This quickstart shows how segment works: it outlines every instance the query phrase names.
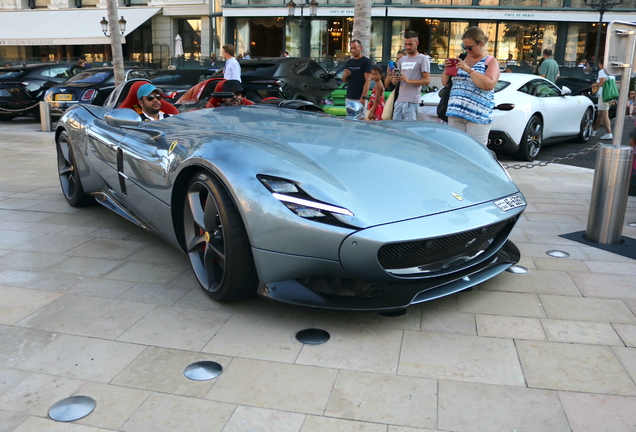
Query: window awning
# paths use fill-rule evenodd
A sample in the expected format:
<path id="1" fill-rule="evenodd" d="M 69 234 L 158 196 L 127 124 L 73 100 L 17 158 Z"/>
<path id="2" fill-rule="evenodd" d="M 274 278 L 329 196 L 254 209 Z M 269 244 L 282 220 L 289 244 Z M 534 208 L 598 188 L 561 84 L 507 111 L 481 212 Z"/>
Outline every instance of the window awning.
<path id="1" fill-rule="evenodd" d="M 103 34 L 100 23 L 101 19 L 107 16 L 107 9 L 83 9 L 59 10 L 1 11 L 0 16 L 0 46 L 70 45 L 87 45 L 110 44 L 110 39 Z M 122 15 L 127 22 L 124 36 L 129 34 L 161 10 L 161 8 L 119 8 L 119 19 Z M 122 43 L 126 41 L 122 37 Z"/>

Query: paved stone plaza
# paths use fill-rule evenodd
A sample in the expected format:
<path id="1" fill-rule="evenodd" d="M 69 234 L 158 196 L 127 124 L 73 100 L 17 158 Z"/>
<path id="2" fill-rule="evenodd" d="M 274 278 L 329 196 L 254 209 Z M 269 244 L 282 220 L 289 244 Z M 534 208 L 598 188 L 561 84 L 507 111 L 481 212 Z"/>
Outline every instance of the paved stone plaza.
<path id="1" fill-rule="evenodd" d="M 505 273 L 471 291 L 409 308 L 405 316 L 391 318 L 372 313 L 328 312 L 288 306 L 256 298 L 231 304 L 217 304 L 204 295 L 193 278 L 186 256 L 102 207 L 72 208 L 64 201 L 58 182 L 53 133 L 41 132 L 33 119 L 0 123 L 0 431 L 129 432 L 181 431 L 332 432 L 517 431 L 540 432 L 632 432 L 636 430 L 636 261 L 562 238 L 557 235 L 586 229 L 593 171 L 560 165 L 509 171 L 530 203 L 512 235 L 523 256 L 521 264 L 531 270 L 525 275 Z M 90 415 L 72 423 L 60 423 L 47 418 L 48 409 L 56 402 L 71 395 L 90 395 L 98 405 Z M 181 374 L 188 364 L 209 359 L 222 364 L 224 373 L 211 381 L 193 382 Z M 293 338 L 296 332 L 313 326 L 327 330 L 332 338 L 324 345 L 302 345 Z M 625 222 L 636 221 L 636 200 L 630 198 Z M 569 252 L 570 258 L 552 258 L 545 253 L 552 248 Z M 636 228 L 624 227 L 623 235 L 636 238 Z"/>

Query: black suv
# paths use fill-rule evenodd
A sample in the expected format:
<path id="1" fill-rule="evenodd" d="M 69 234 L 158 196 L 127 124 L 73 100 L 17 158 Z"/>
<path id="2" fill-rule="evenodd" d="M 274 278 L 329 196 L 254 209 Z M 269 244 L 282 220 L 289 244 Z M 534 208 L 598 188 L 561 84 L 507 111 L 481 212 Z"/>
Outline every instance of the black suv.
<path id="1" fill-rule="evenodd" d="M 43 100 L 44 92 L 50 87 L 64 82 L 84 69 L 78 65 L 66 64 L 34 64 L 23 66 L 15 66 L 0 68 L 0 120 L 9 120 L 15 117 L 27 114 L 32 114 L 39 118 L 39 107 L 37 103 Z"/>
<path id="2" fill-rule="evenodd" d="M 272 87 L 279 86 L 285 99 L 306 100 L 318 104 L 325 96 L 329 94 L 339 86 L 333 75 L 328 73 L 315 60 L 300 58 L 284 57 L 282 58 L 265 58 L 257 60 L 243 60 L 239 61 L 241 68 L 241 79 L 243 83 L 252 85 L 250 87 L 259 86 Z M 224 76 L 220 70 L 214 76 Z"/>

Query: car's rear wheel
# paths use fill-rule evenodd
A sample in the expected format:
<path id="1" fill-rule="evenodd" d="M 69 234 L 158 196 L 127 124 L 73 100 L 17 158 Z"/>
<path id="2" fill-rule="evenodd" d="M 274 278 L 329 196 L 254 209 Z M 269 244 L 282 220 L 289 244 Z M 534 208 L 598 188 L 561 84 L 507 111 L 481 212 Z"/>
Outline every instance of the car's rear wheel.
<path id="1" fill-rule="evenodd" d="M 208 172 L 202 170 L 193 177 L 187 188 L 184 205 L 184 237 L 186 248 L 194 273 L 206 294 L 216 301 L 229 301 L 242 299 L 255 295 L 258 281 L 248 237 L 240 215 L 224 186 Z"/>
<path id="2" fill-rule="evenodd" d="M 540 152 L 542 144 L 542 133 L 543 127 L 541 119 L 537 115 L 533 115 L 530 119 L 525 129 L 520 142 L 519 149 L 515 155 L 516 158 L 528 161 L 534 161 Z"/>
<path id="3" fill-rule="evenodd" d="M 79 174 L 76 163 L 76 159 L 66 131 L 62 131 L 59 136 L 56 144 L 58 168 L 58 174 L 63 194 L 70 206 L 77 207 L 81 207 L 94 203 L 94 199 L 83 190 Z"/>
<path id="4" fill-rule="evenodd" d="M 584 143 L 588 142 L 591 136 L 591 133 L 593 129 L 594 117 L 592 109 L 588 108 L 584 114 L 581 121 L 579 134 L 577 138 L 578 141 Z"/>

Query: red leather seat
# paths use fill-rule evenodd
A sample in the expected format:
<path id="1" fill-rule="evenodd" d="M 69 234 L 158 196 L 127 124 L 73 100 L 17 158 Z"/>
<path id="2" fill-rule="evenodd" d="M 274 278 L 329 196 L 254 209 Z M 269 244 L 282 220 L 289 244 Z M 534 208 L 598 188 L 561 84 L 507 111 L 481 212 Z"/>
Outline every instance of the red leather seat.
<path id="1" fill-rule="evenodd" d="M 211 97 L 206 104 L 205 108 L 215 108 L 220 106 L 223 104 L 224 100 L 220 98 Z M 219 81 L 216 85 L 214 92 L 223 92 L 223 86 L 226 80 L 224 79 Z M 248 106 L 249 105 L 253 105 L 255 103 L 243 97 L 242 101 L 242 105 Z"/>
<path id="2" fill-rule="evenodd" d="M 134 107 L 139 105 L 138 101 L 137 92 L 140 86 L 151 83 L 147 81 L 136 81 L 131 85 L 127 95 L 123 101 L 118 108 L 125 108 L 134 109 Z M 179 114 L 178 109 L 168 102 L 162 99 L 161 102 L 161 111 L 168 114 L 175 115 Z"/>

